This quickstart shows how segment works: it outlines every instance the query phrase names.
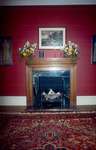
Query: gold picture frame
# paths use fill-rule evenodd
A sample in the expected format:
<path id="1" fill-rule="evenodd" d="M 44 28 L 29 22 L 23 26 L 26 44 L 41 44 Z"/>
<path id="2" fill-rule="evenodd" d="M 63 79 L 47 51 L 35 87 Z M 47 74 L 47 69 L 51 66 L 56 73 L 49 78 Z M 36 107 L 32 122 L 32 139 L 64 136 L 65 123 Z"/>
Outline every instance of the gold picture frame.
<path id="1" fill-rule="evenodd" d="M 39 28 L 39 49 L 60 49 L 64 48 L 65 42 L 65 28 Z"/>

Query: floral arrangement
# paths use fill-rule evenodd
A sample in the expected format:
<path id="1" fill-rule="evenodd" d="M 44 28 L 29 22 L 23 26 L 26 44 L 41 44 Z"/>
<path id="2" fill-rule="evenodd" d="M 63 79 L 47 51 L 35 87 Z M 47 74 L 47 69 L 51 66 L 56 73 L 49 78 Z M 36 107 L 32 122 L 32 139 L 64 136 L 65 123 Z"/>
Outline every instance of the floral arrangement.
<path id="1" fill-rule="evenodd" d="M 34 52 L 37 46 L 37 43 L 33 43 L 32 45 L 29 41 L 26 41 L 23 48 L 19 48 L 19 50 L 20 56 L 25 57 L 31 56 Z"/>
<path id="2" fill-rule="evenodd" d="M 65 47 L 61 50 L 64 51 L 64 56 L 67 57 L 65 56 L 69 57 L 73 57 L 71 58 L 76 57 L 77 57 L 79 53 L 79 50 L 77 44 L 74 43 L 70 41 L 69 40 L 67 44 L 65 44 Z"/>

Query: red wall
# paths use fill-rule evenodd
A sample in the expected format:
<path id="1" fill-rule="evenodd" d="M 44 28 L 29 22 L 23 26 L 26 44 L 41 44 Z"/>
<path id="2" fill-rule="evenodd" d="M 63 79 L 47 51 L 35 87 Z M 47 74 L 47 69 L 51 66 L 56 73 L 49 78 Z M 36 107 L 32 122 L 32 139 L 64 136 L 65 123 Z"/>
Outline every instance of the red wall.
<path id="1" fill-rule="evenodd" d="M 21 96 L 26 95 L 25 72 L 25 61 L 20 59 L 19 55 L 18 54 L 18 48 L 23 46 L 24 42 L 27 40 L 31 41 L 38 42 L 38 28 L 41 27 L 65 27 L 66 29 L 66 41 L 70 40 L 77 43 L 79 46 L 80 50 L 80 54 L 78 59 L 77 68 L 77 95 L 96 95 L 96 64 L 91 64 L 91 58 L 92 38 L 93 34 L 96 34 L 96 6 L 35 6 L 33 7 L 0 7 L 0 35 L 8 36 L 12 36 L 13 42 L 12 44 L 13 48 L 13 65 L 9 66 L 0 66 L 0 95 L 4 96 L 5 95 L 10 96 L 12 95 L 17 96 Z M 46 55 L 53 53 L 52 56 L 56 56 L 56 55 L 55 51 L 49 51 Z"/>

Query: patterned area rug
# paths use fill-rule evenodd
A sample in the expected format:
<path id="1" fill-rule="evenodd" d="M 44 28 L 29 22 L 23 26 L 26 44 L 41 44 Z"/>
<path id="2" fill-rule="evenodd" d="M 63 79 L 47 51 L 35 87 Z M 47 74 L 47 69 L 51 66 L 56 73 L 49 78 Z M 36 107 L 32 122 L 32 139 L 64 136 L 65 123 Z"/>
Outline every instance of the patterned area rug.
<path id="1" fill-rule="evenodd" d="M 17 114 L 1 114 L 0 117 L 0 150 L 96 150 L 96 113 L 90 113 L 92 114 L 84 113 L 19 113 Z"/>

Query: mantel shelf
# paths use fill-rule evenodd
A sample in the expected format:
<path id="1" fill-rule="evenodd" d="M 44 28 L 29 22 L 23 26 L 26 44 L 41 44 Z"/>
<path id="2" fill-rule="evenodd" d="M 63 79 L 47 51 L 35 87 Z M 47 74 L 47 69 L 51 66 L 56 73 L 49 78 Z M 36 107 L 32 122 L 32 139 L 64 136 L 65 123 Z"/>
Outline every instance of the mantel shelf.
<path id="1" fill-rule="evenodd" d="M 59 66 L 57 65 L 70 64 L 76 64 L 77 62 L 77 58 L 71 59 L 73 58 L 45 58 L 47 59 L 39 58 L 35 58 L 31 59 L 28 59 L 26 62 L 27 65 L 55 65 Z"/>

